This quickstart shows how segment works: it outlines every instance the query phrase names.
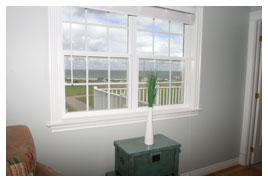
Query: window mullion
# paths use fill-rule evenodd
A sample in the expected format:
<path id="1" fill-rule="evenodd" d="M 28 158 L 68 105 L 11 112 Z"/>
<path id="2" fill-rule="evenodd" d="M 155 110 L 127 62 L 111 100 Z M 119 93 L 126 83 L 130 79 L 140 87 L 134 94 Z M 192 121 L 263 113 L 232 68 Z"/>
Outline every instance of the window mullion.
<path id="1" fill-rule="evenodd" d="M 109 54 L 108 61 L 108 99 L 107 97 L 108 101 L 108 110 L 110 110 L 110 82 L 111 84 L 110 79 L 111 71 L 110 67 L 111 69 L 110 62 L 110 58 L 111 58 Z M 107 17 L 107 52 L 110 53 L 110 43 L 109 39 L 110 41 L 109 36 L 109 12 L 106 13 Z"/>
<path id="2" fill-rule="evenodd" d="M 89 92 L 88 77 L 88 56 L 86 56 L 86 110 L 89 111 Z M 87 24 L 87 9 L 85 9 L 85 27 L 86 25 L 85 29 L 86 33 L 85 31 L 85 41 L 86 39 L 85 44 L 85 51 L 87 51 L 87 39 L 88 37 L 87 32 L 88 34 L 87 27 L 88 29 Z"/>
<path id="3" fill-rule="evenodd" d="M 130 16 L 128 16 L 128 73 L 127 78 L 128 82 L 127 87 L 127 105 L 129 109 L 132 109 L 132 78 L 132 70 L 133 60 L 132 41 L 132 34 L 133 36 L 132 30 L 133 32 L 132 25 L 132 17 Z"/>
<path id="4" fill-rule="evenodd" d="M 73 65 L 72 67 L 73 63 L 72 48 L 72 23 L 70 23 L 70 42 L 71 56 L 71 84 L 73 84 Z M 70 17 L 72 20 L 72 12 L 71 14 L 72 10 L 72 7 L 71 6 L 69 13 L 70 13 Z"/>
<path id="5" fill-rule="evenodd" d="M 130 44 L 128 45 L 131 45 L 130 50 L 131 50 L 130 54 L 132 59 L 131 60 L 131 66 L 130 68 L 132 72 L 131 79 L 129 82 L 131 85 L 131 93 L 130 97 L 131 101 L 131 109 L 135 109 L 134 110 L 138 108 L 138 91 L 139 87 L 138 83 L 139 65 L 139 61 L 136 54 L 136 17 L 133 16 L 129 19 L 131 20 L 129 25 L 130 33 L 131 33 Z"/>
<path id="6" fill-rule="evenodd" d="M 170 63 L 169 66 L 169 90 L 168 88 L 169 92 L 169 95 L 168 93 L 169 100 L 168 104 L 171 104 L 170 100 L 171 102 L 171 80 L 172 66 L 172 61 L 170 58 L 169 62 Z M 171 22 L 169 20 L 169 28 L 168 43 L 168 56 L 170 57 L 170 26 Z"/>
<path id="7" fill-rule="evenodd" d="M 88 57 L 86 57 L 86 108 L 88 112 L 89 110 L 89 89 L 88 86 L 89 88 L 88 81 Z"/>

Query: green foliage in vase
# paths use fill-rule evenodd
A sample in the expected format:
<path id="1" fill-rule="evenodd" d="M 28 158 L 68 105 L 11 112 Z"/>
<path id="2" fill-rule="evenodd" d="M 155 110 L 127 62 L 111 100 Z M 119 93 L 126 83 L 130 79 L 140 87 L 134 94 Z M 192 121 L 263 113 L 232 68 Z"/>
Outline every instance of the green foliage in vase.
<path id="1" fill-rule="evenodd" d="M 154 100 L 157 92 L 156 84 L 157 80 L 157 72 L 153 71 L 152 71 L 150 72 L 149 72 L 147 77 L 148 79 L 148 103 L 149 107 L 153 107 Z"/>

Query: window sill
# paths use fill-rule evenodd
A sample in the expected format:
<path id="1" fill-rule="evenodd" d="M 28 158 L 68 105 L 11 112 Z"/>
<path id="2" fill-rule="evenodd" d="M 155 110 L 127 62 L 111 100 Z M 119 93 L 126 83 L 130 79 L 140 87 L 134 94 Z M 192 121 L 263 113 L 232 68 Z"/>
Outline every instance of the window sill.
<path id="1" fill-rule="evenodd" d="M 143 110 L 144 111 L 128 112 L 120 114 L 113 114 L 104 116 L 86 117 L 82 117 L 63 119 L 59 121 L 52 121 L 47 124 L 47 125 L 52 131 L 53 132 L 58 132 L 76 130 L 91 128 L 101 127 L 114 126 L 119 125 L 130 124 L 146 122 L 147 120 L 147 112 Z M 176 108 L 172 109 L 164 109 L 160 110 L 158 109 L 154 109 L 153 116 L 153 121 L 163 121 L 163 120 L 180 118 L 184 117 L 197 116 L 201 110 L 200 108 L 196 109 L 188 108 Z"/>

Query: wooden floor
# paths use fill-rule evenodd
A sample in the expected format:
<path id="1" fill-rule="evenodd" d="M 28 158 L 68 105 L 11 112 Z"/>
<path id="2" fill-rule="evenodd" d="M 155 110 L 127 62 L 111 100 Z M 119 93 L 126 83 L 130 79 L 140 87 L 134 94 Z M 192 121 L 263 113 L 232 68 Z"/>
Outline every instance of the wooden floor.
<path id="1" fill-rule="evenodd" d="M 215 172 L 207 175 L 208 176 L 262 176 L 262 170 L 254 167 L 252 166 L 248 166 L 236 165 L 229 168 L 224 169 L 220 171 Z"/>

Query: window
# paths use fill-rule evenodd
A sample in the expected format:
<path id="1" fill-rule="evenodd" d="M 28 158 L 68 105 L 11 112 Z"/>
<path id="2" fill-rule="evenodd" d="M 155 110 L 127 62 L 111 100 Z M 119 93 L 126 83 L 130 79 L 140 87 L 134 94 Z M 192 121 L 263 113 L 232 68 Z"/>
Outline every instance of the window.
<path id="1" fill-rule="evenodd" d="M 194 8 L 189 12 L 185 13 L 154 7 L 127 7 L 123 9 L 119 7 L 49 7 L 50 43 L 50 88 L 51 118 L 48 124 L 54 131 L 62 131 L 83 128 L 142 122 L 146 121 L 148 95 L 147 94 L 147 75 L 149 71 L 157 71 L 158 75 L 157 85 L 158 89 L 154 107 L 156 111 L 154 118 L 158 120 L 196 115 L 199 110 L 199 88 L 201 37 L 202 8 Z M 186 8 L 181 10 L 189 10 Z"/>
<path id="2" fill-rule="evenodd" d="M 155 106 L 175 104 L 183 104 L 184 90 L 184 73 L 183 58 L 183 53 L 184 23 L 172 21 L 156 19 L 155 18 L 137 17 L 137 25 L 136 23 L 137 31 L 136 50 L 139 57 L 139 79 L 138 102 L 138 107 L 147 106 L 148 101 L 147 88 L 148 88 L 146 75 L 151 71 L 157 71 L 158 75 L 157 86 L 158 86 L 158 90 L 155 101 Z M 162 57 L 157 59 L 157 56 L 162 56 Z"/>
<path id="3" fill-rule="evenodd" d="M 127 15 L 79 7 L 62 7 L 62 45 L 65 68 L 65 107 L 66 112 L 88 111 L 112 109 L 127 108 L 128 106 L 128 74 L 128 57 L 127 50 L 128 36 L 127 32 L 128 28 L 128 19 Z M 115 52 L 119 55 L 114 56 Z M 99 53 L 107 53 L 105 55 Z"/>

